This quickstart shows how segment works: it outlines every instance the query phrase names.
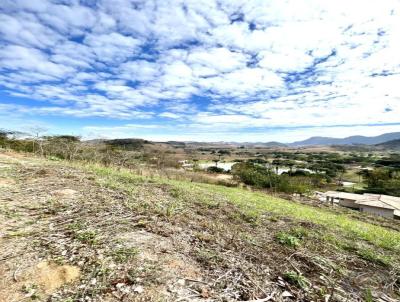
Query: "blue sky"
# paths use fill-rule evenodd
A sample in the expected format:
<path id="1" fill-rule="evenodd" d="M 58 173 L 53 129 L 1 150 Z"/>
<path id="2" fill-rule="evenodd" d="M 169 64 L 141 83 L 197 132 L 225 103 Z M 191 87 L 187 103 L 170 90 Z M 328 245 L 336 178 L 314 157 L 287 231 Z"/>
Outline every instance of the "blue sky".
<path id="1" fill-rule="evenodd" d="M 36 127 L 46 128 L 48 133 L 63 133 L 81 135 L 86 138 L 115 137 L 139 137 L 156 140 L 241 141 L 292 141 L 318 135 L 341 137 L 358 134 L 373 135 L 400 130 L 400 4 L 398 0 L 345 1 L 295 0 L 290 1 L 276 0 L 87 0 L 83 1 L 1 0 L 0 6 L 0 128 L 28 131 Z"/>

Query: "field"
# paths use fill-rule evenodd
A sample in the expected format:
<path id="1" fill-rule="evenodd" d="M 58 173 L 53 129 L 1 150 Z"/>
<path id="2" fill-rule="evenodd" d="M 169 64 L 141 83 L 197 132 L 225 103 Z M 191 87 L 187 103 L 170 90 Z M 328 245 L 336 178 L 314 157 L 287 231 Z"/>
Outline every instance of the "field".
<path id="1" fill-rule="evenodd" d="M 75 162 L 57 162 L 27 157 L 12 153 L 2 153 L 0 157 L 0 275 L 0 301 L 251 301 L 395 301 L 399 300 L 400 226 L 398 222 L 376 219 L 345 211 L 307 205 L 270 196 L 260 192 L 158 177 L 136 175 L 125 169 L 83 164 Z"/>

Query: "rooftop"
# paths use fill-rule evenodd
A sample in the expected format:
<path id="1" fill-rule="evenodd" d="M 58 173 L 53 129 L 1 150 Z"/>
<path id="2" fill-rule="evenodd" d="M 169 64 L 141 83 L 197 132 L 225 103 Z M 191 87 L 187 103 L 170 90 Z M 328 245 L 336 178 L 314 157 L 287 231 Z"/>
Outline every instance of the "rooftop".
<path id="1" fill-rule="evenodd" d="M 360 200 L 365 198 L 365 196 L 360 194 L 351 193 L 334 191 L 329 191 L 325 193 L 326 196 L 336 198 L 340 198 L 356 200 Z"/>
<path id="2" fill-rule="evenodd" d="M 356 204 L 362 205 L 379 208 L 394 210 L 394 215 L 400 216 L 400 197 L 377 194 L 364 193 L 363 195 L 359 194 L 343 192 L 335 191 L 329 191 L 324 194 L 328 197 L 339 198 L 354 200 Z"/>
<path id="3" fill-rule="evenodd" d="M 366 194 L 362 195 L 365 199 L 357 200 L 356 202 L 357 204 L 380 208 L 390 209 L 395 211 L 395 215 L 400 215 L 400 197 L 396 197 L 392 196 L 375 194 Z"/>

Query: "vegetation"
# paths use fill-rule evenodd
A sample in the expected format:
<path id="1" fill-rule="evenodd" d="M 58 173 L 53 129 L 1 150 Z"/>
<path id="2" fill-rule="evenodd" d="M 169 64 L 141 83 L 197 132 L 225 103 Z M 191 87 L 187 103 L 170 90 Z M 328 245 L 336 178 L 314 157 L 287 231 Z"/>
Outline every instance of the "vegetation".
<path id="1" fill-rule="evenodd" d="M 370 193 L 384 194 L 396 196 L 400 196 L 400 169 L 398 170 L 387 168 L 377 168 L 373 170 L 366 170 L 362 172 L 362 174 L 366 182 L 367 186 L 364 191 Z"/>
<path id="2" fill-rule="evenodd" d="M 247 163 L 239 163 L 234 165 L 231 172 L 237 179 L 246 184 L 261 188 L 268 188 L 278 192 L 291 193 L 309 193 L 311 189 L 316 187 L 323 182 L 323 178 L 319 175 L 305 175 L 299 172 L 295 172 L 291 174 L 285 174 L 279 175 L 273 172 L 273 170 L 255 163 L 245 162 Z"/>
<path id="3" fill-rule="evenodd" d="M 291 194 L 295 193 L 308 195 L 316 190 L 330 190 L 334 189 L 361 193 L 365 192 L 400 196 L 400 155 L 396 153 L 391 153 L 379 151 L 360 151 L 351 147 L 339 152 L 290 150 L 286 151 L 266 149 L 256 147 L 252 149 L 245 146 L 231 147 L 193 145 L 175 142 L 163 143 L 155 143 L 140 139 L 126 139 L 100 140 L 88 142 L 82 141 L 79 137 L 68 135 L 41 135 L 44 131 L 39 129 L 30 134 L 8 131 L 0 131 L 0 147 L 13 150 L 33 153 L 54 160 L 76 160 L 92 163 L 99 163 L 103 165 L 123 167 L 140 172 L 156 168 L 158 175 L 165 174 L 169 177 L 181 178 L 199 182 L 216 183 L 230 186 L 242 183 L 260 189 L 265 189 L 275 193 Z M 232 169 L 231 173 L 233 180 L 217 179 L 215 174 L 227 173 L 217 164 L 224 159 L 232 163 L 236 162 Z M 191 163 L 192 171 L 178 171 L 183 166 L 178 162 L 183 159 Z M 203 171 L 199 169 L 199 160 L 217 163 Z M 345 181 L 354 183 L 351 187 L 342 187 Z"/>
<path id="4" fill-rule="evenodd" d="M 66 284 L 51 294 L 52 301 L 106 300 L 119 302 L 121 295 L 132 301 L 143 300 L 175 301 L 193 295 L 216 301 L 241 301 L 262 299 L 272 295 L 274 300 L 282 299 L 283 294 L 291 296 L 294 301 L 323 301 L 329 298 L 333 301 L 362 300 L 366 295 L 366 289 L 370 289 L 373 299 L 383 294 L 393 299 L 398 299 L 397 275 L 400 263 L 400 233 L 381 221 L 365 222 L 361 213 L 352 215 L 329 208 L 320 208 L 271 196 L 258 191 L 193 182 L 184 178 L 180 180 L 168 178 L 158 174 L 142 175 L 120 166 L 78 161 L 47 161 L 40 158 L 13 158 L 12 153 L 6 156 L 0 155 L 1 164 L 11 168 L 0 170 L 1 178 L 12 177 L 19 185 L 4 188 L 6 211 L 0 211 L 0 226 L 12 224 L 13 228 L 6 228 L 0 251 L 0 270 L 4 267 L 29 266 L 29 259 L 47 259 L 58 265 L 67 265 L 80 268 L 81 276 L 72 283 Z M 15 269 L 6 270 L 7 289 L 22 283 L 12 282 Z M 73 197 L 57 195 L 53 192 L 72 187 L 76 192 Z M 45 300 L 48 296 L 40 284 L 35 293 Z M 11 212 L 19 216 L 15 219 L 6 213 Z M 361 273 L 364 278 L 353 278 Z"/>

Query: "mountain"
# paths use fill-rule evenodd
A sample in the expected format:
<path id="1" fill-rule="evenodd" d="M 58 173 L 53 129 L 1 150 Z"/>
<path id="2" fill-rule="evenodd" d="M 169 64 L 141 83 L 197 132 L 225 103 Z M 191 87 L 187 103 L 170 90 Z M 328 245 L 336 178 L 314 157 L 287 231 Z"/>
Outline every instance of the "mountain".
<path id="1" fill-rule="evenodd" d="M 400 150 L 400 139 L 395 139 L 397 140 L 393 140 L 378 144 L 376 144 L 376 147 L 384 149 L 395 150 Z"/>
<path id="2" fill-rule="evenodd" d="M 256 144 L 259 145 L 260 147 L 275 148 L 280 148 L 287 147 L 287 145 L 286 144 L 274 141 L 269 142 Z"/>
<path id="3" fill-rule="evenodd" d="M 392 133 L 388 133 L 377 136 L 372 137 L 362 136 L 352 136 L 344 138 L 321 137 L 317 136 L 301 141 L 297 141 L 288 145 L 295 147 L 301 146 L 324 145 L 354 145 L 358 144 L 369 145 L 374 145 L 383 143 L 394 140 L 400 140 L 400 132 L 394 132 Z"/>

